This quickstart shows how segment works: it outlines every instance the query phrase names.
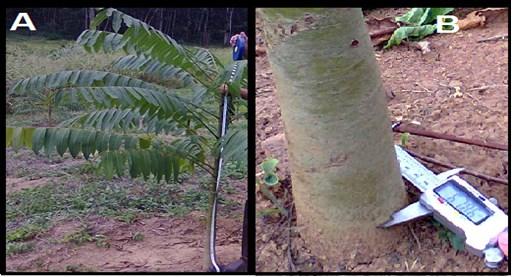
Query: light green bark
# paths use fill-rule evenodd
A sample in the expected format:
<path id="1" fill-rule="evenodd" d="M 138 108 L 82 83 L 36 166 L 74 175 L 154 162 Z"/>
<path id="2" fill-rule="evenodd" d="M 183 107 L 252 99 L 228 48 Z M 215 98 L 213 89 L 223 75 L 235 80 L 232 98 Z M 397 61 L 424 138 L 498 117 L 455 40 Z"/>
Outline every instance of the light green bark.
<path id="1" fill-rule="evenodd" d="M 293 192 L 301 233 L 312 250 L 318 255 L 330 260 L 346 258 L 355 248 L 370 248 L 378 252 L 394 243 L 395 231 L 376 229 L 377 225 L 388 219 L 391 213 L 404 206 L 406 196 L 394 150 L 386 103 L 378 66 L 360 9 L 294 9 L 261 9 L 269 58 L 276 83 L 279 102 L 285 127 L 291 171 Z"/>

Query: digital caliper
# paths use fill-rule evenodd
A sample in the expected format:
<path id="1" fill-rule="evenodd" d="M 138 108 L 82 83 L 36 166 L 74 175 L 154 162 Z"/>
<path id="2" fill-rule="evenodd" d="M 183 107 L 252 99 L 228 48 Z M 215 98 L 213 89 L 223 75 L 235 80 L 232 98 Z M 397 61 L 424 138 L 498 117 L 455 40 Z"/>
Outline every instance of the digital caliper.
<path id="1" fill-rule="evenodd" d="M 508 230 L 508 217 L 497 205 L 497 201 L 493 198 L 487 198 L 467 182 L 461 178 L 455 175 L 464 169 L 454 169 L 437 175 L 425 167 L 399 146 L 395 144 L 395 149 L 400 166 L 402 176 L 409 181 L 422 192 L 420 200 L 394 213 L 390 220 L 380 226 L 385 228 L 422 217 L 431 215 L 444 226 L 465 240 L 466 249 L 471 253 L 485 258 L 485 264 L 491 268 L 497 268 L 505 255 L 497 246 L 498 235 Z"/>

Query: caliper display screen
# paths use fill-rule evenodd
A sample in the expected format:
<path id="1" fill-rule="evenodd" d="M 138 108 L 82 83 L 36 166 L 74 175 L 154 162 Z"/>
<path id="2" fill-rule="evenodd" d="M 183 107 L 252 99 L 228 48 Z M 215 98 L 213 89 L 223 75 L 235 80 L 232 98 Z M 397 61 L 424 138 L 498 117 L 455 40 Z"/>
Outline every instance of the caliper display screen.
<path id="1" fill-rule="evenodd" d="M 454 208 L 475 224 L 478 225 L 494 213 L 484 205 L 480 199 L 473 195 L 468 192 L 454 181 L 451 180 L 434 189 L 435 192 Z"/>

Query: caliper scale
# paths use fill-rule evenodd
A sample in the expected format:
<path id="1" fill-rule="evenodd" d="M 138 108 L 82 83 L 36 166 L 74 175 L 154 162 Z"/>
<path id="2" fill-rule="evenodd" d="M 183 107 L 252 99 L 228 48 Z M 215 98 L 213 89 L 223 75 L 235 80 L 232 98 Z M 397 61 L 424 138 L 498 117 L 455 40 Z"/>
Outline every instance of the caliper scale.
<path id="1" fill-rule="evenodd" d="M 465 240 L 466 249 L 471 253 L 484 258 L 487 266 L 495 269 L 504 258 L 503 252 L 497 247 L 497 239 L 500 234 L 508 230 L 508 217 L 497 205 L 497 201 L 492 198 L 487 198 L 462 178 L 455 175 L 463 170 L 463 168 L 454 169 L 436 175 L 424 166 L 399 146 L 394 145 L 402 176 L 422 192 L 420 200 L 394 213 L 390 220 L 379 226 L 386 228 L 430 215 L 450 230 Z"/>

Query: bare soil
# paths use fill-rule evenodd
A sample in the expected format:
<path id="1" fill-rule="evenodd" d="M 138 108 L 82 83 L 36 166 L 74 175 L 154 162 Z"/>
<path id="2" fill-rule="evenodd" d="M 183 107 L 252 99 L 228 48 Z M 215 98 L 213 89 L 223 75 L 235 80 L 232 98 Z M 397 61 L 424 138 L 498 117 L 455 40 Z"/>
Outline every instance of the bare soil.
<path id="1" fill-rule="evenodd" d="M 478 40 L 508 33 L 508 16 L 506 20 L 496 21 L 483 27 L 466 30 L 453 34 L 434 35 L 426 38 L 432 51 L 426 54 L 412 47 L 401 45 L 388 50 L 376 49 L 375 54 L 379 64 L 385 89 L 389 99 L 388 106 L 391 120 L 415 121 L 426 130 L 506 144 L 508 140 L 508 39 L 479 43 Z M 406 230 L 400 244 L 375 257 L 362 252 L 348 253 L 346 257 L 341 257 L 337 271 L 364 272 L 380 271 L 413 272 L 470 272 L 507 271 L 509 263 L 505 262 L 496 271 L 486 268 L 481 259 L 464 251 L 459 252 L 452 248 L 448 242 L 439 238 L 439 232 L 428 218 L 399 227 Z M 271 71 L 266 54 L 260 20 L 257 15 L 256 103 L 256 164 L 271 156 L 280 160 L 278 171 L 281 177 L 281 186 L 275 193 L 286 202 L 287 209 L 292 209 L 291 186 L 283 127 Z M 300 235 L 300 229 L 296 227 L 294 219 L 290 222 L 276 214 L 265 214 L 257 217 L 256 228 L 256 267 L 258 272 L 276 272 L 297 271 L 312 272 L 325 271 L 318 257 L 311 255 Z M 504 179 L 508 179 L 509 160 L 506 152 L 457 143 L 415 136 L 411 135 L 406 147 L 416 152 L 446 162 Z M 500 206 L 509 213 L 508 186 L 463 174 L 464 178 L 485 194 L 497 198 Z M 367 12 L 364 16 L 387 17 L 403 13 L 405 9 L 375 9 Z M 256 210 L 260 213 L 274 207 L 270 201 L 258 193 Z M 458 9 L 454 12 L 460 19 L 474 9 Z M 447 169 L 432 165 L 427 166 L 438 173 Z M 400 144 L 400 135 L 395 133 L 395 142 Z M 410 195 L 412 201 L 417 200 L 417 193 Z"/>
<path id="2" fill-rule="evenodd" d="M 108 247 L 100 246 L 93 242 L 77 245 L 64 241 L 65 237 L 83 227 L 84 222 L 74 221 L 66 221 L 58 223 L 46 233 L 35 238 L 35 246 L 33 251 L 7 258 L 7 271 L 44 271 L 53 272 L 76 271 L 102 272 L 181 272 L 206 271 L 205 265 L 205 215 L 192 213 L 184 218 L 154 217 L 139 220 L 131 224 L 125 223 L 102 217 L 89 217 L 84 220 L 94 235 L 107 237 L 109 243 Z M 219 222 L 217 252 L 220 263 L 227 263 L 240 258 L 240 221 L 230 218 L 220 218 Z M 133 238 L 137 234 L 141 237 L 140 241 Z"/>

